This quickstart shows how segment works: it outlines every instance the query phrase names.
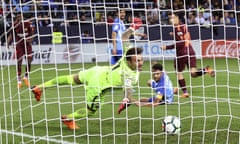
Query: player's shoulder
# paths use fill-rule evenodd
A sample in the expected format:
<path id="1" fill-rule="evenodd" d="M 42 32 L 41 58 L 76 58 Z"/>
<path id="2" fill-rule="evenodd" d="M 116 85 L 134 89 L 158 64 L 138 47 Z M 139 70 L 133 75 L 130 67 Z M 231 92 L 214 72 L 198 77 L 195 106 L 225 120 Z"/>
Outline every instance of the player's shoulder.
<path id="1" fill-rule="evenodd" d="M 168 72 L 163 71 L 163 76 L 161 76 L 165 79 L 169 79 L 169 77 L 167 73 Z"/>
<path id="2" fill-rule="evenodd" d="M 115 19 L 113 24 L 112 27 L 113 31 L 117 31 L 120 30 L 120 23 L 119 19 Z"/>

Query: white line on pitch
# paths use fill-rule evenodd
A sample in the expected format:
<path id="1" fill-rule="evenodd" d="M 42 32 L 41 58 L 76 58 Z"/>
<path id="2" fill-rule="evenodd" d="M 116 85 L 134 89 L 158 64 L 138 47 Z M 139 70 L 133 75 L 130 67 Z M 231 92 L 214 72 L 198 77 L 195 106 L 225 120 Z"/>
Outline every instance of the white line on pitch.
<path id="1" fill-rule="evenodd" d="M 50 142 L 60 143 L 69 144 L 77 144 L 75 143 L 74 143 L 66 141 L 61 141 L 59 140 L 46 137 L 37 136 L 33 136 L 31 135 L 18 132 L 16 132 L 5 130 L 1 130 L 0 128 L 0 133 L 12 134 L 13 135 L 20 136 L 24 137 L 38 140 L 42 140 Z"/>

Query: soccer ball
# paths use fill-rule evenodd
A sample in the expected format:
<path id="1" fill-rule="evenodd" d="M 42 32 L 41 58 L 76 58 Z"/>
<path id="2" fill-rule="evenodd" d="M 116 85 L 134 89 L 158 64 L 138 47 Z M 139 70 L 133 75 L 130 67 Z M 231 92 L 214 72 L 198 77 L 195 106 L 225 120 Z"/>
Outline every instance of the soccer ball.
<path id="1" fill-rule="evenodd" d="M 167 133 L 168 134 L 179 134 L 181 129 L 181 122 L 179 118 L 175 116 L 167 116 L 163 119 L 162 124 L 163 131 Z"/>

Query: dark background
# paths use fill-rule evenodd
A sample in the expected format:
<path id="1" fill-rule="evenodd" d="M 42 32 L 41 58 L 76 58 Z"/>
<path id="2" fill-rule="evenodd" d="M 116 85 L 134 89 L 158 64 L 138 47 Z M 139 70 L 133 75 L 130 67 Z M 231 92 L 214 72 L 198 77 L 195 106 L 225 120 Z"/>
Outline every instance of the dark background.
<path id="1" fill-rule="evenodd" d="M 95 25 L 89 24 L 81 24 L 79 29 L 79 26 L 64 27 L 58 27 L 59 31 L 63 32 L 63 43 L 81 43 L 81 35 L 84 31 L 88 30 L 92 38 L 91 42 L 96 42 L 94 43 L 103 42 L 111 42 L 111 26 L 107 26 L 106 24 L 99 24 Z M 196 25 L 194 26 L 189 26 L 188 29 L 191 34 L 192 41 L 193 40 L 204 40 L 211 39 L 215 40 L 220 39 L 238 39 L 240 36 L 238 27 L 232 25 L 228 26 L 223 26 L 223 25 L 207 27 Z M 170 40 L 174 39 L 169 35 L 169 32 L 173 31 L 173 27 L 171 26 L 162 26 L 156 25 L 158 26 L 149 26 L 147 29 L 145 26 L 145 33 L 147 34 L 150 41 L 159 40 Z M 38 44 L 51 44 L 51 34 L 53 30 L 51 27 L 40 27 L 39 29 L 39 33 L 35 38 L 35 42 Z"/>

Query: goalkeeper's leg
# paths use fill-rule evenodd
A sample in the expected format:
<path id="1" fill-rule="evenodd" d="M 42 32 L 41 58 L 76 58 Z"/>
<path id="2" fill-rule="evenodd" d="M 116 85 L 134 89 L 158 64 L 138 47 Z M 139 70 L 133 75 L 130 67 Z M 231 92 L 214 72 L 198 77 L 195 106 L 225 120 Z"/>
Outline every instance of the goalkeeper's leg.
<path id="1" fill-rule="evenodd" d="M 91 111 L 90 109 L 86 108 L 81 108 L 79 109 L 73 113 L 72 114 L 64 115 L 61 117 L 62 122 L 70 129 L 72 130 L 77 129 L 81 128 L 76 124 L 76 123 L 74 119 L 82 118 L 84 117 L 91 116 L 95 115 L 97 111 Z"/>
<path id="2" fill-rule="evenodd" d="M 35 97 L 36 100 L 39 101 L 40 101 L 42 93 L 42 89 L 44 88 L 51 87 L 58 85 L 73 85 L 81 83 L 79 81 L 78 83 L 79 79 L 77 82 L 76 77 L 75 75 L 66 75 L 64 76 L 60 76 L 50 80 L 42 84 L 35 86 L 34 86 L 31 88 L 33 93 L 34 93 Z"/>
<path id="3" fill-rule="evenodd" d="M 68 128 L 72 130 L 77 129 L 79 129 L 79 127 L 74 120 L 75 119 L 86 117 L 88 117 L 96 115 L 96 114 L 100 107 L 100 103 L 103 102 L 103 98 L 98 97 L 100 96 L 96 96 L 92 97 L 90 96 L 86 99 L 89 101 L 87 105 L 87 108 L 81 108 L 74 112 L 74 113 L 62 116 L 62 121 Z"/>

